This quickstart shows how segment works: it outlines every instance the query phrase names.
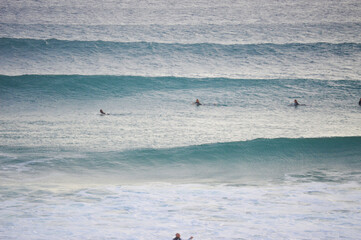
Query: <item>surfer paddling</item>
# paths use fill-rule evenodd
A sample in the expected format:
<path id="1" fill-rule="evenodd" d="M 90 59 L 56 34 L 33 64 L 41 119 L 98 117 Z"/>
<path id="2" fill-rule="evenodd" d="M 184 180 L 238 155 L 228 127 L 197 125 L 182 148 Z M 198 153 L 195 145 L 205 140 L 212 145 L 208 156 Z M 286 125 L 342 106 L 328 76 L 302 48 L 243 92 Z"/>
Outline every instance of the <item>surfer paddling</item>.
<path id="1" fill-rule="evenodd" d="M 196 99 L 196 100 L 193 104 L 197 106 L 198 106 L 202 105 L 199 100 L 200 99 Z"/>
<path id="2" fill-rule="evenodd" d="M 101 115 L 108 115 L 110 114 L 106 113 L 101 109 L 100 110 Z"/>
<path id="3" fill-rule="evenodd" d="M 307 106 L 304 104 L 299 104 L 297 100 L 295 99 L 293 104 L 288 105 L 291 106 L 296 106 L 294 107 L 301 106 Z"/>

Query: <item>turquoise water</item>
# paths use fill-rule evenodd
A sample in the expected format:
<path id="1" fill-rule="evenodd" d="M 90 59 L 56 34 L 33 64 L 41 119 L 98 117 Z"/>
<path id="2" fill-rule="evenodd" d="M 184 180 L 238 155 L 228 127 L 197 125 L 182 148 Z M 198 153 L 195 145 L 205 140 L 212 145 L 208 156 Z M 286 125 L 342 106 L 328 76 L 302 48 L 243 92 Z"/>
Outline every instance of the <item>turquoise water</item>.
<path id="1" fill-rule="evenodd" d="M 358 104 L 361 94 L 361 41 L 361 4 L 356 0 L 341 1 L 181 1 L 71 1 L 63 0 L 56 3 L 44 1 L 2 1 L 0 13 L 0 239 L 172 239 L 176 232 L 181 232 L 183 240 L 192 235 L 197 239 L 358 239 L 361 233 L 359 224 L 361 217 L 361 108 Z M 192 104 L 197 98 L 204 104 L 198 107 Z M 294 98 L 304 105 L 293 107 Z M 100 115 L 100 108 L 110 115 Z"/>
<path id="2" fill-rule="evenodd" d="M 338 138 L 288 139 L 284 138 L 274 139 L 259 139 L 239 142 L 219 143 L 182 147 L 158 149 L 143 149 L 119 151 L 98 152 L 74 151 L 62 148 L 38 147 L 1 147 L 2 175 L 4 180 L 33 182 L 37 182 L 39 178 L 45 178 L 49 181 L 59 181 L 57 175 L 66 172 L 70 177 L 78 182 L 90 181 L 87 176 L 97 176 L 95 182 L 122 183 L 144 183 L 154 181 L 173 183 L 206 183 L 247 184 L 273 182 L 283 182 L 288 175 L 300 176 L 300 181 L 313 179 L 317 182 L 329 181 L 342 182 L 353 178 L 359 174 L 360 137 L 336 137 Z M 330 177 L 317 173 L 318 170 L 342 171 L 343 175 L 336 178 Z M 21 179 L 13 176 L 14 172 L 21 175 Z M 308 177 L 316 171 L 314 178 Z M 172 173 L 176 170 L 177 174 Z"/>

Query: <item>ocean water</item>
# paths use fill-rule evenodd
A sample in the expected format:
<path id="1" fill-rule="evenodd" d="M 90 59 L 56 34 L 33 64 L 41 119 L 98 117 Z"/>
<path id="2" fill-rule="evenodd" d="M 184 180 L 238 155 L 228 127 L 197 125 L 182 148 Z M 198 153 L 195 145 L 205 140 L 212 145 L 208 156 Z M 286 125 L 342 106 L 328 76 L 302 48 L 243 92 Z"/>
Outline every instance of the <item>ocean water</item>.
<path id="1" fill-rule="evenodd" d="M 271 0 L 181 1 L 164 0 L 106 1 L 48 1 L 40 0 L 14 1 L 0 0 L 0 239 L 13 240 L 70 239 L 117 239 L 121 240 L 172 239 L 178 231 L 184 240 L 193 235 L 195 239 L 359 239 L 361 234 L 361 107 L 357 104 L 361 97 L 361 4 L 358 0 L 282 1 Z M 192 104 L 198 98 L 203 105 L 197 107 Z M 296 107 L 291 105 L 295 99 L 303 105 Z M 100 115 L 100 108 L 110 114 Z"/>

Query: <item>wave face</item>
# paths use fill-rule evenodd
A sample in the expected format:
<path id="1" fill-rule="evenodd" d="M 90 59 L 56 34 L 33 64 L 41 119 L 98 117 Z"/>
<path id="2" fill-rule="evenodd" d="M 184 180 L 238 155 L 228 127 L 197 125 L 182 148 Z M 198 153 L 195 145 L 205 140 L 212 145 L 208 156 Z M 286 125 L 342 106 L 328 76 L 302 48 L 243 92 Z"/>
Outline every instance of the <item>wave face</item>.
<path id="1" fill-rule="evenodd" d="M 243 181 L 261 180 L 269 180 L 274 181 L 282 179 L 286 176 L 328 169 L 328 171 L 341 171 L 358 172 L 361 168 L 360 161 L 361 151 L 359 147 L 361 143 L 361 137 L 340 137 L 338 138 L 289 139 L 259 139 L 247 141 L 224 143 L 220 143 L 164 149 L 143 149 L 101 153 L 72 151 L 61 149 L 40 148 L 35 150 L 31 148 L 1 147 L 1 158 L 2 176 L 10 176 L 15 171 L 21 173 L 26 178 L 41 178 L 52 174 L 56 176 L 56 172 L 67 172 L 71 177 L 80 174 L 79 178 L 89 175 L 96 176 L 104 181 L 112 180 L 130 182 L 156 181 L 179 182 L 202 182 L 206 181 L 231 183 Z M 331 180 L 319 178 L 320 182 Z M 309 181 L 308 176 L 304 175 L 305 181 Z M 350 176 L 344 176 L 340 181 Z"/>
<path id="2" fill-rule="evenodd" d="M 158 76 L 207 77 L 256 78 L 312 78 L 328 80 L 339 80 L 343 79 L 358 80 L 360 65 L 359 61 L 352 61 L 361 57 L 361 43 L 298 43 L 276 44 L 263 43 L 259 44 L 233 44 L 229 45 L 209 43 L 186 44 L 172 43 L 142 42 L 115 42 L 93 41 L 70 41 L 50 39 L 44 40 L 1 38 L 0 43 L 2 69 L 0 73 L 6 75 L 39 74 L 72 74 L 95 75 L 123 75 Z"/>

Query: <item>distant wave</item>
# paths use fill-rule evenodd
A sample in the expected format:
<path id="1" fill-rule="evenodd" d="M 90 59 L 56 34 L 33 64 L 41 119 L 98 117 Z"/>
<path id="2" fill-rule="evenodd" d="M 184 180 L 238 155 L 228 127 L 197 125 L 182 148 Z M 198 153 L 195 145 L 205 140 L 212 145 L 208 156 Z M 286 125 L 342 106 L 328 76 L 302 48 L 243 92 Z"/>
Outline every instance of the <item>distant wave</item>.
<path id="1" fill-rule="evenodd" d="M 197 54 L 206 54 L 210 50 L 218 50 L 216 51 L 222 50 L 226 53 L 243 54 L 241 53 L 252 54 L 276 54 L 275 50 L 292 51 L 299 51 L 303 52 L 308 51 L 318 51 L 322 52 L 326 50 L 336 54 L 343 52 L 347 52 L 347 50 L 360 51 L 361 49 L 361 43 L 350 42 L 338 43 L 317 42 L 311 43 L 296 43 L 298 42 L 279 44 L 272 43 L 244 44 L 230 44 L 208 43 L 207 42 L 201 43 L 185 44 L 187 43 L 173 43 L 151 42 L 138 41 L 134 42 L 130 41 L 126 42 L 102 41 L 77 41 L 79 40 L 72 41 L 68 40 L 48 39 L 4 38 L 0 38 L 0 49 L 5 50 L 9 48 L 14 51 L 21 48 L 23 50 L 31 51 L 38 50 L 54 50 L 71 51 L 75 50 L 79 52 L 83 51 L 90 52 L 105 50 L 113 50 L 120 49 L 127 50 L 137 48 L 145 52 L 149 51 L 153 53 L 157 50 L 173 49 L 173 51 L 191 52 Z"/>
<path id="2" fill-rule="evenodd" d="M 296 87 L 302 85 L 307 86 L 308 91 L 318 91 L 317 89 L 327 90 L 331 94 L 335 91 L 334 87 L 339 85 L 349 92 L 361 88 L 360 81 L 330 81 L 307 79 L 254 79 L 220 78 L 190 78 L 169 76 L 165 77 L 122 76 L 100 75 L 30 75 L 12 76 L 0 75 L 0 99 L 7 100 L 14 99 L 18 101 L 24 100 L 28 101 L 37 97 L 42 101 L 49 99 L 77 99 L 118 97 L 122 97 L 149 91 L 162 91 L 179 90 L 186 91 L 198 89 L 206 87 L 211 91 L 218 91 L 221 89 L 240 89 L 245 94 L 253 89 L 257 88 L 259 92 L 267 91 L 272 98 L 277 97 L 282 92 L 289 91 L 290 87 Z M 285 97 L 290 97 L 285 93 Z"/>
<path id="3" fill-rule="evenodd" d="M 95 41 L 71 41 L 51 39 L 45 40 L 0 38 L 0 61 L 3 65 L 0 69 L 0 74 L 9 75 L 36 74 L 69 74 L 92 75 L 128 75 L 153 76 L 204 77 L 250 78 L 311 78 L 333 80 L 348 79 L 352 80 L 359 79 L 359 62 L 353 60 L 361 57 L 361 43 L 355 43 L 300 43 L 274 44 L 269 43 L 253 44 L 224 44 L 202 43 L 192 44 L 145 42 L 117 42 Z"/>
<path id="4" fill-rule="evenodd" d="M 42 95 L 44 99 L 47 95 L 52 98 L 56 97 L 67 98 L 78 98 L 100 96 L 105 96 L 109 97 L 116 96 L 121 96 L 148 91 L 167 89 L 185 89 L 190 88 L 195 89 L 202 86 L 204 82 L 208 82 L 215 88 L 223 86 L 225 81 L 229 81 L 228 84 L 236 83 L 238 80 L 228 79 L 203 79 L 191 78 L 163 77 L 124 76 L 94 75 L 87 76 L 81 75 L 34 75 L 8 76 L 0 75 L 0 92 L 2 96 L 9 95 L 9 97 L 16 95 Z"/>

